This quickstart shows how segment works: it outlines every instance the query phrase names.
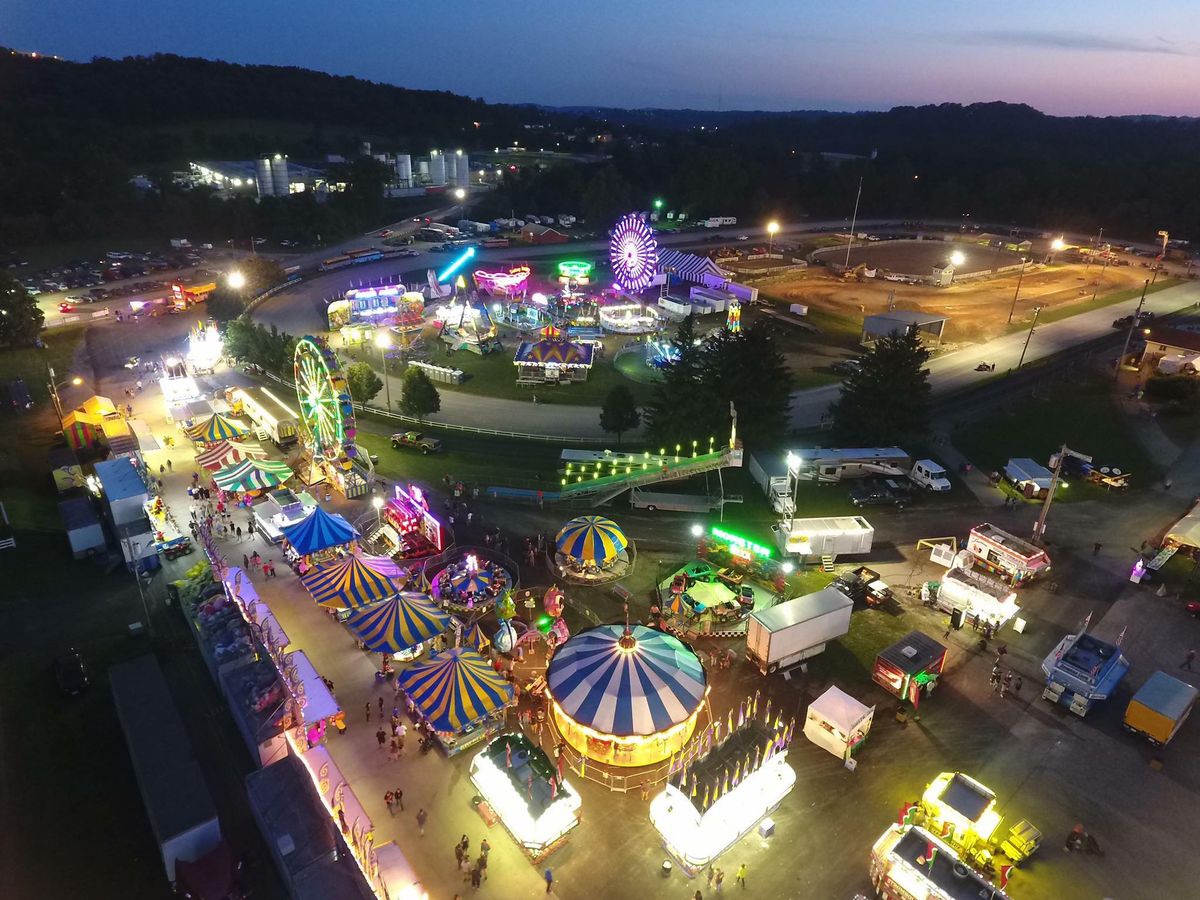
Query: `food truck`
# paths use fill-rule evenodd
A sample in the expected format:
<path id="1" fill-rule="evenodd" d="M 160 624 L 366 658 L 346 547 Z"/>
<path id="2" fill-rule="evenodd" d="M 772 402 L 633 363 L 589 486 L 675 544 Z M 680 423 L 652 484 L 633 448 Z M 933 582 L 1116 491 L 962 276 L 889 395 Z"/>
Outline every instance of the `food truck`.
<path id="1" fill-rule="evenodd" d="M 1136 693 L 1127 707 L 1123 723 L 1126 730 L 1132 733 L 1141 734 L 1157 746 L 1165 745 L 1172 739 L 1192 710 L 1200 690 L 1161 671 L 1156 671 Z"/>
<path id="2" fill-rule="evenodd" d="M 994 885 L 962 861 L 955 849 L 923 828 L 909 824 L 891 825 L 873 845 L 870 857 L 871 878 L 879 897 L 885 900 L 980 900 L 1009 900 L 1003 888 L 1004 877 L 1000 886 Z"/>
<path id="3" fill-rule="evenodd" d="M 929 636 L 919 631 L 914 631 L 879 653 L 875 661 L 872 676 L 872 680 L 893 696 L 912 702 L 914 709 L 918 707 L 922 689 L 927 694 L 931 694 L 946 664 L 947 648 Z"/>
<path id="4" fill-rule="evenodd" d="M 1110 697 L 1130 669 L 1130 664 L 1120 651 L 1119 646 L 1109 643 L 1081 630 L 1079 634 L 1067 634 L 1043 661 L 1041 667 L 1046 676 L 1046 686 L 1041 697 L 1045 700 L 1067 706 L 1069 710 L 1083 718 L 1093 705 Z"/>
<path id="5" fill-rule="evenodd" d="M 1002 583 L 956 563 L 954 567 L 950 568 L 940 582 L 926 582 L 922 587 L 922 601 L 931 603 L 941 610 L 961 618 L 961 623 L 981 626 L 986 623 L 997 629 L 1011 619 L 1021 609 L 1016 603 L 1016 594 L 1009 585 Z"/>
<path id="6" fill-rule="evenodd" d="M 993 525 L 985 523 L 974 527 L 969 534 L 966 547 L 974 556 L 976 565 L 993 574 L 1004 581 L 1017 586 L 1049 572 L 1051 568 L 1051 560 L 1044 550 Z"/>

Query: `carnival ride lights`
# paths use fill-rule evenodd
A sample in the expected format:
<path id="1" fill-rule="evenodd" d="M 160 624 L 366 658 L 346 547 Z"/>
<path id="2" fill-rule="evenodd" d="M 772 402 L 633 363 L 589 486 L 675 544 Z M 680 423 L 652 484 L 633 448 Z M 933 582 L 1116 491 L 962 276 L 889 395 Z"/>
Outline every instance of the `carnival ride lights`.
<path id="1" fill-rule="evenodd" d="M 188 337 L 188 350 L 186 356 L 188 362 L 194 370 L 211 371 L 219 360 L 223 352 L 223 344 L 215 324 L 211 323 L 204 325 L 198 323 L 195 328 L 190 331 Z"/>
<path id="2" fill-rule="evenodd" d="M 980 842 L 986 844 L 991 841 L 1003 817 L 995 808 L 995 795 L 990 789 L 963 773 L 943 772 L 930 783 L 922 795 L 920 805 L 926 816 L 926 824 L 933 824 L 944 840 L 951 844 L 968 850 Z"/>
<path id="3" fill-rule="evenodd" d="M 500 294 L 510 297 L 515 294 L 522 293 L 526 288 L 531 271 L 528 266 L 518 266 L 502 272 L 489 272 L 482 270 L 474 271 L 473 276 L 477 286 L 493 295 Z"/>
<path id="4" fill-rule="evenodd" d="M 588 284 L 593 270 L 593 264 L 589 262 L 576 260 L 561 261 L 557 266 L 558 280 L 562 283 Z"/>
<path id="5" fill-rule="evenodd" d="M 476 251 L 474 247 L 468 247 L 463 253 L 446 267 L 442 272 L 437 275 L 437 282 L 440 283 L 448 280 L 457 272 L 472 258 L 476 255 Z"/>
<path id="6" fill-rule="evenodd" d="M 661 326 L 661 321 L 655 308 L 636 303 L 627 303 L 599 307 L 599 322 L 610 331 L 629 333 L 643 333 L 657 330 Z"/>
<path id="7" fill-rule="evenodd" d="M 630 293 L 637 293 L 648 287 L 656 273 L 658 261 L 657 242 L 652 229 L 641 214 L 631 213 L 620 218 L 612 229 L 610 243 L 610 259 L 615 286 L 620 290 Z"/>

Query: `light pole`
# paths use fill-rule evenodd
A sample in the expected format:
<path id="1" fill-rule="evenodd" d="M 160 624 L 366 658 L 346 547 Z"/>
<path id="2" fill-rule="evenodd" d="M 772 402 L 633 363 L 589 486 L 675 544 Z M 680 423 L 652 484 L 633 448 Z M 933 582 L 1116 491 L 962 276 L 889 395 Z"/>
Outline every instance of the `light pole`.
<path id="1" fill-rule="evenodd" d="M 1018 280 L 1008 318 L 1008 324 L 1011 325 L 1014 314 L 1026 264 L 1028 258 L 1023 256 L 1021 268 L 1019 272 Z"/>
<path id="2" fill-rule="evenodd" d="M 1103 234 L 1103 227 L 1101 227 L 1097 237 L 1093 239 L 1091 246 L 1092 252 L 1089 254 L 1088 259 L 1085 265 L 1085 273 L 1090 266 L 1095 252 L 1101 245 Z"/>
<path id="3" fill-rule="evenodd" d="M 1162 240 L 1162 250 L 1158 261 L 1153 271 L 1150 283 L 1152 285 L 1156 281 L 1157 275 L 1162 266 L 1165 261 L 1168 241 L 1169 237 L 1169 232 L 1165 230 L 1161 230 L 1156 233 Z"/>
<path id="4" fill-rule="evenodd" d="M 135 556 L 135 550 L 140 551 L 143 546 L 139 543 L 135 543 L 133 538 L 125 538 L 124 542 L 130 557 L 129 563 L 131 571 L 134 576 L 139 597 L 146 620 L 147 635 L 154 640 L 154 630 L 147 601 L 143 587 L 142 573 L 138 571 L 137 561 L 140 557 Z"/>
<path id="5" fill-rule="evenodd" d="M 56 413 L 61 424 L 63 417 L 63 411 L 60 397 L 58 393 L 58 388 L 70 384 L 76 386 L 82 385 L 83 381 L 81 377 L 75 376 L 67 380 L 60 382 L 55 382 L 55 374 L 53 368 L 47 364 L 47 369 L 49 377 L 48 385 L 49 389 Z"/>
<path id="6" fill-rule="evenodd" d="M 375 337 L 375 344 L 380 349 L 386 400 L 388 411 L 391 412 L 390 381 L 387 366 L 386 350 L 392 346 L 391 340 L 386 331 L 379 331 Z"/>
<path id="7" fill-rule="evenodd" d="M 772 221 L 767 224 L 767 229 L 769 240 L 769 253 L 773 253 L 773 242 L 775 234 L 779 231 L 779 225 L 777 221 Z"/>
<path id="8" fill-rule="evenodd" d="M 1025 356 L 1031 339 L 1034 333 L 1034 328 L 1043 307 L 1037 305 L 1034 309 L 1034 314 L 1031 323 L 1018 365 L 1018 370 L 1022 367 Z"/>
<path id="9" fill-rule="evenodd" d="M 1065 241 L 1060 237 L 1054 239 L 1051 243 L 1051 254 L 1049 255 L 1048 262 L 1052 264 L 1054 259 L 1053 254 L 1064 249 L 1065 247 Z"/>
<path id="10" fill-rule="evenodd" d="M 226 281 L 229 287 L 236 291 L 240 291 L 245 287 L 246 279 L 242 272 L 235 270 L 228 273 L 226 277 Z"/>
<path id="11" fill-rule="evenodd" d="M 1129 328 L 1127 332 L 1121 354 L 1117 359 L 1114 371 L 1114 380 L 1118 379 L 1123 361 L 1128 349 L 1132 336 L 1134 328 L 1138 325 L 1145 300 L 1147 290 L 1152 280 L 1147 279 L 1144 283 L 1143 290 L 1136 310 L 1132 317 Z"/>
<path id="12" fill-rule="evenodd" d="M 377 515 L 377 528 L 381 528 L 382 523 L 381 518 L 381 512 L 384 505 L 384 499 L 379 496 L 375 496 L 372 500 L 372 504 L 376 511 Z"/>
<path id="13" fill-rule="evenodd" d="M 845 264 L 844 269 L 849 270 L 850 253 L 852 246 L 861 196 L 863 183 L 863 178 L 860 176 L 848 239 Z"/>
<path id="14" fill-rule="evenodd" d="M 953 283 L 957 269 L 965 263 L 966 256 L 960 251 L 955 251 L 951 253 L 949 260 L 953 268 L 951 275 L 951 283 Z"/>
<path id="15" fill-rule="evenodd" d="M 1105 261 L 1104 262 L 1101 273 L 1097 281 L 1095 289 L 1093 293 L 1092 302 L 1095 302 L 1097 297 L 1099 288 L 1102 284 L 1110 258 L 1111 254 L 1106 253 Z"/>

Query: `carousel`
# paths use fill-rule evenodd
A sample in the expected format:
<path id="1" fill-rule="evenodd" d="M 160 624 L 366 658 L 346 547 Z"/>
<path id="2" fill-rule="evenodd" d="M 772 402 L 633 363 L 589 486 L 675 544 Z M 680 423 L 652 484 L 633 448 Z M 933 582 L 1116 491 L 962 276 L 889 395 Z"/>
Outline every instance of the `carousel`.
<path id="1" fill-rule="evenodd" d="M 612 624 L 589 628 L 571 637 L 556 650 L 547 668 L 546 682 L 555 724 L 566 742 L 592 761 L 627 767 L 649 765 L 662 761 L 683 748 L 691 737 L 708 691 L 705 671 L 697 655 L 676 637 L 645 626 Z"/>
<path id="2" fill-rule="evenodd" d="M 469 612 L 486 609 L 511 590 L 515 584 L 515 575 L 499 562 L 487 558 L 481 551 L 469 550 L 436 573 L 430 583 L 431 594 L 435 601 L 448 607 Z"/>
<path id="3" fill-rule="evenodd" d="M 556 563 L 563 577 L 573 581 L 600 583 L 625 576 L 631 568 L 632 554 L 628 539 L 616 523 L 605 517 L 590 515 L 573 519 L 562 528 L 556 538 Z"/>

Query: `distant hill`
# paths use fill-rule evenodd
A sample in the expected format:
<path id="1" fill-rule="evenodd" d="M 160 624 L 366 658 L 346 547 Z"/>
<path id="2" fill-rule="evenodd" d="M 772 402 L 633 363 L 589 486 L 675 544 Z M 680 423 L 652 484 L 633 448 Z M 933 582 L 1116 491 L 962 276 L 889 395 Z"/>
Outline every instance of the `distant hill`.
<path id="1" fill-rule="evenodd" d="M 725 127 L 756 120 L 784 118 L 793 119 L 809 119 L 840 115 L 853 116 L 861 113 L 838 113 L 816 110 L 769 111 L 755 110 L 736 110 L 722 111 L 690 109 L 642 108 L 629 109 L 614 107 L 590 106 L 538 106 L 540 110 L 559 114 L 584 117 L 611 124 L 674 129 Z"/>

